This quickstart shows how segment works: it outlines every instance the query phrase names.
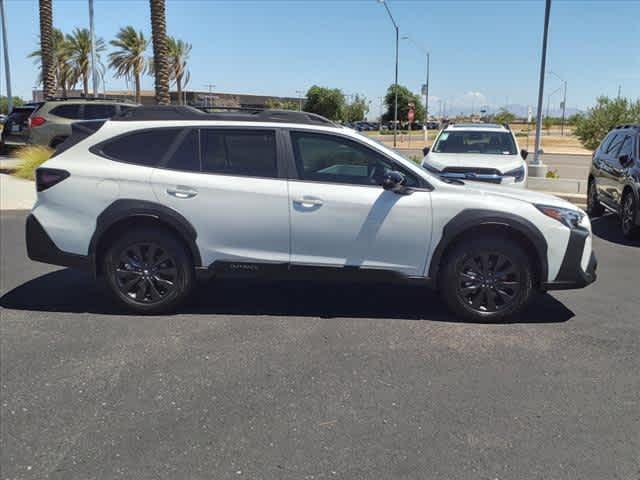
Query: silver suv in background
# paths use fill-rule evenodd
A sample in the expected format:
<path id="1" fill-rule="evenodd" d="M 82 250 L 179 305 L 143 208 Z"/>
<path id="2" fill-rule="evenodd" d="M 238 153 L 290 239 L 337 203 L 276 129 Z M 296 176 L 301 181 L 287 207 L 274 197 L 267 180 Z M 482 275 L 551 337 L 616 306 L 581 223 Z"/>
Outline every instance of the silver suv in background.
<path id="1" fill-rule="evenodd" d="M 14 108 L 5 123 L 2 135 L 2 146 L 18 146 L 28 144 L 33 144 L 47 146 L 54 148 L 65 140 L 71 133 L 71 124 L 76 121 L 106 119 L 117 115 L 137 106 L 131 103 L 118 102 L 113 100 L 84 98 L 63 98 L 34 103 Z"/>

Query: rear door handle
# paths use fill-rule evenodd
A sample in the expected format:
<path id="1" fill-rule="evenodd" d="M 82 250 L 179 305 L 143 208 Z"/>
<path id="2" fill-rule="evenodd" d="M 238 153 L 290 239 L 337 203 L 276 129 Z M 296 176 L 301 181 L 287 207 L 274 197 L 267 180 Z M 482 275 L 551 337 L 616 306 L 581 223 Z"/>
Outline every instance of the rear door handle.
<path id="1" fill-rule="evenodd" d="M 293 201 L 294 203 L 303 205 L 304 206 L 319 206 L 323 205 L 323 201 L 320 199 L 315 197 L 311 197 L 303 196 L 305 197 L 294 199 Z"/>
<path id="2" fill-rule="evenodd" d="M 178 186 L 174 187 L 170 187 L 166 189 L 167 194 L 180 199 L 187 199 L 195 197 L 198 193 L 196 190 L 185 186 Z"/>

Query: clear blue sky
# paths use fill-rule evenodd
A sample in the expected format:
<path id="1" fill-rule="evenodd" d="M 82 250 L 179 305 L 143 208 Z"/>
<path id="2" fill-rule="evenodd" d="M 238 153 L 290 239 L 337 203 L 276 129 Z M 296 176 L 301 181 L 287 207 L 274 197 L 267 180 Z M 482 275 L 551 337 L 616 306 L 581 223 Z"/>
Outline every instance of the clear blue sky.
<path id="1" fill-rule="evenodd" d="M 383 5 L 374 0 L 215 1 L 167 0 L 168 33 L 194 44 L 190 62 L 191 80 L 187 88 L 204 90 L 206 82 L 217 85 L 214 91 L 294 96 L 314 84 L 341 88 L 346 93 L 363 93 L 371 102 L 371 118 L 379 113 L 379 99 L 394 78 L 394 31 Z M 454 113 L 487 104 L 491 110 L 505 104 L 536 105 L 544 6 L 543 0 L 497 1 L 419 1 L 387 0 L 403 35 L 409 35 L 431 50 L 431 112 L 438 109 L 438 100 L 445 100 Z M 640 0 L 553 1 L 550 26 L 548 67 L 568 81 L 568 108 L 586 109 L 598 95 L 616 96 L 619 84 L 625 97 L 640 98 Z M 7 8 L 9 43 L 14 93 L 29 99 L 37 78 L 36 68 L 26 54 L 38 47 L 38 6 L 36 0 L 4 0 Z M 130 24 L 150 35 L 148 0 L 95 0 L 96 35 L 110 41 L 120 27 Z M 399 82 L 418 93 L 425 74 L 425 57 L 408 41 L 401 41 Z M 75 27 L 89 26 L 87 0 L 54 0 L 54 25 L 68 33 Z M 125 81 L 107 76 L 107 89 L 125 89 Z M 547 77 L 547 95 L 561 85 L 555 77 Z M 151 76 L 143 79 L 144 89 L 153 88 Z M 556 107 L 560 100 L 560 91 L 552 97 Z M 0 87 L 3 94 L 6 90 L 3 71 Z"/>

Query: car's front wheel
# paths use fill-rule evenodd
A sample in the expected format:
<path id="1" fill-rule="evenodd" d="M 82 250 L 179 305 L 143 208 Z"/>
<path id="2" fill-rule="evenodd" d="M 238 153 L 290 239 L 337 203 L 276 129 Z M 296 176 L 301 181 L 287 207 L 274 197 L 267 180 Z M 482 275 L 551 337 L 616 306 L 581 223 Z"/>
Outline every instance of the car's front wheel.
<path id="1" fill-rule="evenodd" d="M 636 205 L 636 201 L 632 192 L 628 192 L 623 196 L 620 218 L 623 235 L 627 238 L 632 239 L 637 237 L 640 230 L 636 224 L 636 217 L 638 213 L 638 206 Z"/>
<path id="2" fill-rule="evenodd" d="M 193 263 L 184 245 L 169 231 L 159 228 L 140 228 L 125 233 L 108 248 L 103 261 L 103 269 L 108 284 L 116 299 L 127 308 L 140 313 L 160 313 L 173 310 L 187 297 L 194 283 L 194 270 Z"/>
<path id="3" fill-rule="evenodd" d="M 451 310 L 459 316 L 468 320 L 484 322 L 499 322 L 515 316 L 527 305 L 533 293 L 533 276 L 530 258 L 519 244 L 508 237 L 497 234 L 458 242 L 444 259 L 441 270 L 442 274 L 441 279 L 438 283 L 445 301 Z"/>

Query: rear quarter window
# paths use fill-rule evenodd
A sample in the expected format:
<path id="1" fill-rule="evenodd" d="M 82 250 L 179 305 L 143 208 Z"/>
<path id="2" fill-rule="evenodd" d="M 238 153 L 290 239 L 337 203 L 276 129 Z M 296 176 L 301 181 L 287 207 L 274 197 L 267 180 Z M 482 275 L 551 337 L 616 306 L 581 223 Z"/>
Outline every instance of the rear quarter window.
<path id="1" fill-rule="evenodd" d="M 145 166 L 154 166 L 161 162 L 169 150 L 178 135 L 182 130 L 178 128 L 162 128 L 158 129 L 148 130 L 126 134 L 105 142 L 98 147 L 98 153 L 113 160 Z"/>
<path id="2" fill-rule="evenodd" d="M 81 104 L 65 104 L 63 105 L 59 105 L 51 109 L 49 113 L 59 117 L 70 119 L 81 119 Z"/>
<path id="3" fill-rule="evenodd" d="M 84 108 L 84 118 L 88 120 L 105 119 L 113 117 L 116 113 L 116 106 L 107 104 L 86 104 Z"/>

